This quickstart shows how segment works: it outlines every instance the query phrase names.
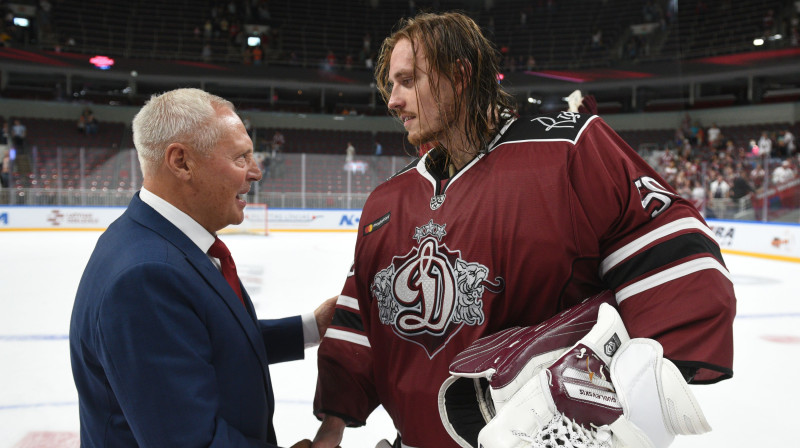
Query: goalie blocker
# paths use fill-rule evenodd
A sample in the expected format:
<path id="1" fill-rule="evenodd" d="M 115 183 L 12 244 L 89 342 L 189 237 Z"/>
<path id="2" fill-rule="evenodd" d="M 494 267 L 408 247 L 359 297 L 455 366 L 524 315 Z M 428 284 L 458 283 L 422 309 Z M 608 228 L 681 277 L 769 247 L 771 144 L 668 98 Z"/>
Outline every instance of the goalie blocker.
<path id="1" fill-rule="evenodd" d="M 710 430 L 700 409 L 677 368 L 663 357 L 660 344 L 647 338 L 630 340 L 619 315 L 613 307 L 613 294 L 605 292 L 548 320 L 537 327 L 513 328 L 477 341 L 453 360 L 450 371 L 452 375 L 441 387 L 439 401 L 440 415 L 451 436 L 463 447 L 545 447 L 561 445 L 595 447 L 667 447 L 676 434 L 698 434 Z"/>

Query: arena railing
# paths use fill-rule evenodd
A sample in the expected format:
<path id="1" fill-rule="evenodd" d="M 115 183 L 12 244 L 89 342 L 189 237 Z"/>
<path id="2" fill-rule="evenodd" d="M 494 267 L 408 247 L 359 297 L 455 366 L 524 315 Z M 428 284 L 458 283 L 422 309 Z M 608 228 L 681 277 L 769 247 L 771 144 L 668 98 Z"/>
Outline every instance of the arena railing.
<path id="1" fill-rule="evenodd" d="M 256 153 L 264 176 L 259 182 L 254 182 L 247 199 L 251 203 L 266 203 L 271 208 L 322 209 L 361 209 L 369 194 L 383 182 L 410 162 L 412 157 L 363 155 L 348 160 L 344 154 L 270 153 Z M 60 148 L 34 151 L 24 169 L 15 172 L 11 180 L 11 188 L 0 188 L 0 204 L 20 206 L 126 206 L 141 184 L 141 170 L 134 150 L 107 150 L 107 154 L 100 154 L 98 149 Z M 711 175 L 705 172 L 707 166 L 703 166 L 700 175 L 706 188 L 705 199 L 693 201 L 707 218 L 733 220 L 783 222 L 800 222 L 800 178 L 796 177 L 790 181 L 775 185 L 769 184 L 774 164 L 768 166 L 766 195 L 763 189 L 739 199 L 715 198 L 708 191 Z M 651 160 L 658 157 L 646 157 Z"/>

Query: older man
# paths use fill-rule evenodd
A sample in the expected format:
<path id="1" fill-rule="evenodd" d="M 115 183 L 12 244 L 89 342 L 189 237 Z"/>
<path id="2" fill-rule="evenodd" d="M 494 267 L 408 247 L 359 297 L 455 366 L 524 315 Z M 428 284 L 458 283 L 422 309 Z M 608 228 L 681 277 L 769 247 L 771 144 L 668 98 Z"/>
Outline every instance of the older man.
<path id="1" fill-rule="evenodd" d="M 302 358 L 304 346 L 317 343 L 332 315 L 333 300 L 326 300 L 314 313 L 277 320 L 257 320 L 251 300 L 238 278 L 229 252 L 215 234 L 227 225 L 242 223 L 248 185 L 262 177 L 253 156 L 252 142 L 230 102 L 197 89 L 179 89 L 152 97 L 133 120 L 134 139 L 144 176 L 142 191 L 135 195 L 126 211 L 100 238 L 86 268 L 76 296 L 70 328 L 70 345 L 73 373 L 79 396 L 81 445 L 113 447 L 145 446 L 164 447 L 263 447 L 277 444 L 272 422 L 274 402 L 268 364 Z M 308 446 L 308 440 L 294 446 Z"/>

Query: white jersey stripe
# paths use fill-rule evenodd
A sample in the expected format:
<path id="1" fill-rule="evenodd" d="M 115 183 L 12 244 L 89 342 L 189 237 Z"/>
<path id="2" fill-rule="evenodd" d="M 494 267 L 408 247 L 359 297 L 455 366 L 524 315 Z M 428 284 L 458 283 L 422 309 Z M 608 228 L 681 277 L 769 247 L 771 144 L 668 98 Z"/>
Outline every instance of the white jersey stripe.
<path id="1" fill-rule="evenodd" d="M 325 338 L 337 339 L 353 343 L 367 347 L 371 347 L 367 337 L 365 336 L 346 331 L 341 330 L 333 328 L 328 328 L 325 334 Z"/>
<path id="2" fill-rule="evenodd" d="M 710 269 L 714 269 L 720 272 L 731 282 L 730 275 L 726 268 L 715 259 L 710 257 L 706 257 L 689 261 L 673 267 L 634 283 L 618 291 L 615 296 L 618 304 L 620 304 L 626 299 L 632 296 L 655 287 L 700 271 Z"/>
<path id="3" fill-rule="evenodd" d="M 713 232 L 704 224 L 696 218 L 683 218 L 660 227 L 653 231 L 635 240 L 619 249 L 605 258 L 600 265 L 600 273 L 601 278 L 617 265 L 654 241 L 664 237 L 684 230 L 691 229 L 699 230 L 706 234 L 711 240 L 716 241 Z"/>
<path id="4" fill-rule="evenodd" d="M 357 299 L 347 296 L 343 295 L 339 295 L 336 304 L 352 309 L 359 312 L 359 307 Z"/>

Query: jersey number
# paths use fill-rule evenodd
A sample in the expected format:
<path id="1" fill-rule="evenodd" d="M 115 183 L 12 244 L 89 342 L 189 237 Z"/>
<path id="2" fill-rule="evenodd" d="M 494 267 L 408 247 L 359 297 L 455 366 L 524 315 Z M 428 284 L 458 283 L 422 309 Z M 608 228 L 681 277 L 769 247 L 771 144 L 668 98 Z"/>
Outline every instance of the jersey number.
<path id="1" fill-rule="evenodd" d="M 638 189 L 641 199 L 642 206 L 646 211 L 650 211 L 651 218 L 654 218 L 669 208 L 672 203 L 672 198 L 670 197 L 675 195 L 668 191 L 655 180 L 651 177 L 644 176 L 635 180 L 635 184 Z"/>

